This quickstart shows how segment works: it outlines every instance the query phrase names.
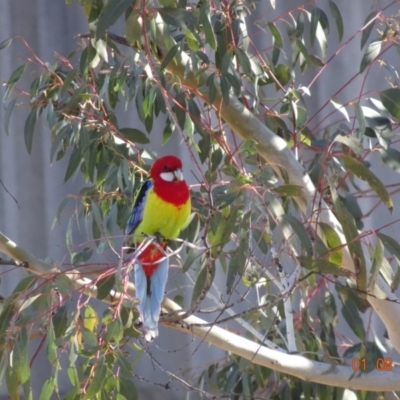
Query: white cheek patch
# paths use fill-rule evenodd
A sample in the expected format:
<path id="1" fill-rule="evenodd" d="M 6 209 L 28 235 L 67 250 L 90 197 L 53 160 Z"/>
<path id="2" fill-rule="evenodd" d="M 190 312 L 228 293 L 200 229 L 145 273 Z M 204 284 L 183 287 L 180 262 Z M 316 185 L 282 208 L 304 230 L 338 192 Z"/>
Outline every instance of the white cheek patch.
<path id="1" fill-rule="evenodd" d="M 160 176 L 164 181 L 171 182 L 175 180 L 176 179 L 174 173 L 172 172 L 162 172 L 160 175 Z"/>

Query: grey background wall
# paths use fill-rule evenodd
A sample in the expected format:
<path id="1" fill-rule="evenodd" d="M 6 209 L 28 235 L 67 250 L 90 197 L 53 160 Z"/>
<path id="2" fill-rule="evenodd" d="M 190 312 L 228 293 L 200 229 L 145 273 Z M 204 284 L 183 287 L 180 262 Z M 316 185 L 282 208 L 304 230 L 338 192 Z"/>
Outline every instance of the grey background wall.
<path id="1" fill-rule="evenodd" d="M 77 192 L 77 186 L 72 182 L 62 184 L 65 168 L 65 161 L 51 165 L 49 159 L 50 143 L 48 133 L 37 128 L 31 156 L 26 153 L 23 136 L 24 123 L 29 108 L 23 104 L 16 108 L 10 124 L 10 135 L 6 136 L 3 128 L 4 112 L 0 108 L 0 180 L 4 187 L 0 186 L 0 230 L 37 257 L 61 260 L 65 255 L 65 224 L 51 229 L 58 206 L 67 194 Z M 57 53 L 65 55 L 77 47 L 76 34 L 87 31 L 86 22 L 78 4 L 66 5 L 64 1 L 44 0 L 4 0 L 0 6 L 0 41 L 12 37 L 23 37 L 35 53 L 44 61 L 52 61 Z M 222 357 L 220 352 L 203 345 L 200 352 L 196 348 L 198 343 L 189 336 L 161 327 L 161 339 L 151 348 L 155 356 L 169 371 L 181 376 L 183 371 L 193 367 L 192 377 L 212 358 Z M 332 63 L 312 89 L 312 97 L 307 99 L 316 111 L 343 83 L 344 76 L 350 76 L 358 70 L 360 59 L 355 59 L 355 54 L 359 54 L 359 38 L 345 49 L 348 55 Z M 169 379 L 166 374 L 161 372 L 146 357 L 137 365 L 136 374 L 144 379 L 133 378 L 141 388 L 141 399 L 181 399 L 186 389 L 173 383 L 171 390 L 164 390 L 157 384 L 166 384 Z M 345 38 L 349 38 L 362 23 L 375 1 L 358 0 L 354 1 L 336 0 L 345 17 Z M 25 62 L 29 53 L 20 40 L 16 39 L 13 45 L 0 53 L 0 80 L 5 81 L 15 68 Z M 267 0 L 262 0 L 257 17 L 271 20 L 287 9 L 303 3 L 296 1 L 277 1 L 277 11 L 272 11 Z M 24 273 L 18 270 L 6 273 L 0 269 L 0 295 L 7 296 Z M 38 394 L 50 368 L 43 354 L 36 362 L 32 373 Z M 374 215 L 366 222 L 368 226 L 382 226 L 385 222 L 399 217 L 396 207 L 392 216 L 384 212 Z M 380 69 L 373 67 L 369 81 L 370 89 L 386 88 L 386 82 L 382 81 Z M 339 96 L 342 101 L 354 98 L 358 92 L 362 81 L 358 78 Z M 136 126 L 137 122 L 133 113 L 123 113 L 120 118 L 125 126 Z M 179 146 L 179 137 L 164 149 L 160 149 L 162 153 L 175 152 Z M 32 75 L 28 74 L 18 86 L 26 87 Z M 397 175 L 385 176 L 387 183 L 398 181 Z M 6 386 L 0 385 L 0 396 L 7 397 Z M 306 83 L 310 78 L 311 71 L 302 78 Z M 182 156 L 186 165 L 190 165 L 183 151 Z M 337 45 L 331 45 L 330 52 L 337 51 Z M 321 8 L 326 8 L 326 2 L 318 2 Z M 156 381 L 156 385 L 149 384 L 146 379 Z M 394 14 L 398 8 L 396 3 L 392 8 Z M 392 230 L 393 235 L 399 239 L 398 232 Z M 4 88 L 0 88 L 0 96 L 4 94 Z M 375 167 L 379 173 L 379 162 Z M 174 270 L 172 279 L 177 274 Z"/>

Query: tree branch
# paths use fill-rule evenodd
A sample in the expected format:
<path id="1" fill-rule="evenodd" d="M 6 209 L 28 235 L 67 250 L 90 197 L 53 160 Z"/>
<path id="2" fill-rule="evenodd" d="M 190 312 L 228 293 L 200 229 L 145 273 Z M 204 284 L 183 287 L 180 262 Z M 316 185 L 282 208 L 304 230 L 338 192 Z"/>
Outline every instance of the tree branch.
<path id="1" fill-rule="evenodd" d="M 268 348 L 243 337 L 216 326 L 211 328 L 200 326 L 204 321 L 194 316 L 191 316 L 185 320 L 186 327 L 179 324 L 168 323 L 171 327 L 187 333 L 189 326 L 194 335 L 220 348 L 242 357 L 256 364 L 264 366 L 280 372 L 290 374 L 306 381 L 310 381 L 326 385 L 346 388 L 358 390 L 381 391 L 398 391 L 400 387 L 398 370 L 394 367 L 392 371 L 378 371 L 376 368 L 372 371 L 368 373 L 360 372 L 355 372 L 350 366 L 334 365 L 311 360 L 300 355 L 292 354 L 287 354 L 274 350 Z M 191 327 L 191 323 L 196 325 Z"/>
<path id="2" fill-rule="evenodd" d="M 25 268 L 31 272 L 37 275 L 50 278 L 56 275 L 63 274 L 70 278 L 77 290 L 81 290 L 89 296 L 96 298 L 97 294 L 97 287 L 89 278 L 81 278 L 82 274 L 80 271 L 70 270 L 67 272 L 63 271 L 51 264 L 42 261 L 36 258 L 12 241 L 2 233 L 0 231 L 0 251 L 10 257 L 17 262 L 22 263 Z M 110 303 L 113 303 L 120 298 L 121 294 L 113 290 L 105 300 Z"/>

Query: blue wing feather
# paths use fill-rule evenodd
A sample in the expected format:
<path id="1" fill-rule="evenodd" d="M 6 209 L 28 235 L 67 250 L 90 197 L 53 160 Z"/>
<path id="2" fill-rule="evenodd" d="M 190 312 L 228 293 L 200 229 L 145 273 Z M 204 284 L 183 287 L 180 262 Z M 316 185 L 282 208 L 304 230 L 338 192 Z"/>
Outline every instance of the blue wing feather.
<path id="1" fill-rule="evenodd" d="M 137 193 L 135 197 L 131 215 L 128 221 L 125 231 L 125 235 L 131 235 L 143 219 L 143 213 L 146 202 L 146 198 L 149 190 L 153 185 L 152 180 L 145 180 L 137 190 Z"/>

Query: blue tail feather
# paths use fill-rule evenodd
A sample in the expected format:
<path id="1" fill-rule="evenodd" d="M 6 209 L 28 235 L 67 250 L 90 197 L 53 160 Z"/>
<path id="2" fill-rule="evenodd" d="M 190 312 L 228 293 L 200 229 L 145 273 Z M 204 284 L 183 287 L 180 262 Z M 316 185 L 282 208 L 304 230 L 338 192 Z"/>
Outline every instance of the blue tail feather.
<path id="1" fill-rule="evenodd" d="M 148 280 L 141 265 L 139 264 L 135 264 L 134 271 L 136 290 L 136 296 L 140 302 L 138 306 L 144 328 L 146 341 L 150 341 L 158 336 L 158 323 L 161 310 L 161 304 L 164 296 L 165 288 L 168 276 L 169 261 L 166 259 L 159 263 L 159 266 L 154 271 L 149 280 L 150 284 L 150 288 L 148 288 Z"/>

